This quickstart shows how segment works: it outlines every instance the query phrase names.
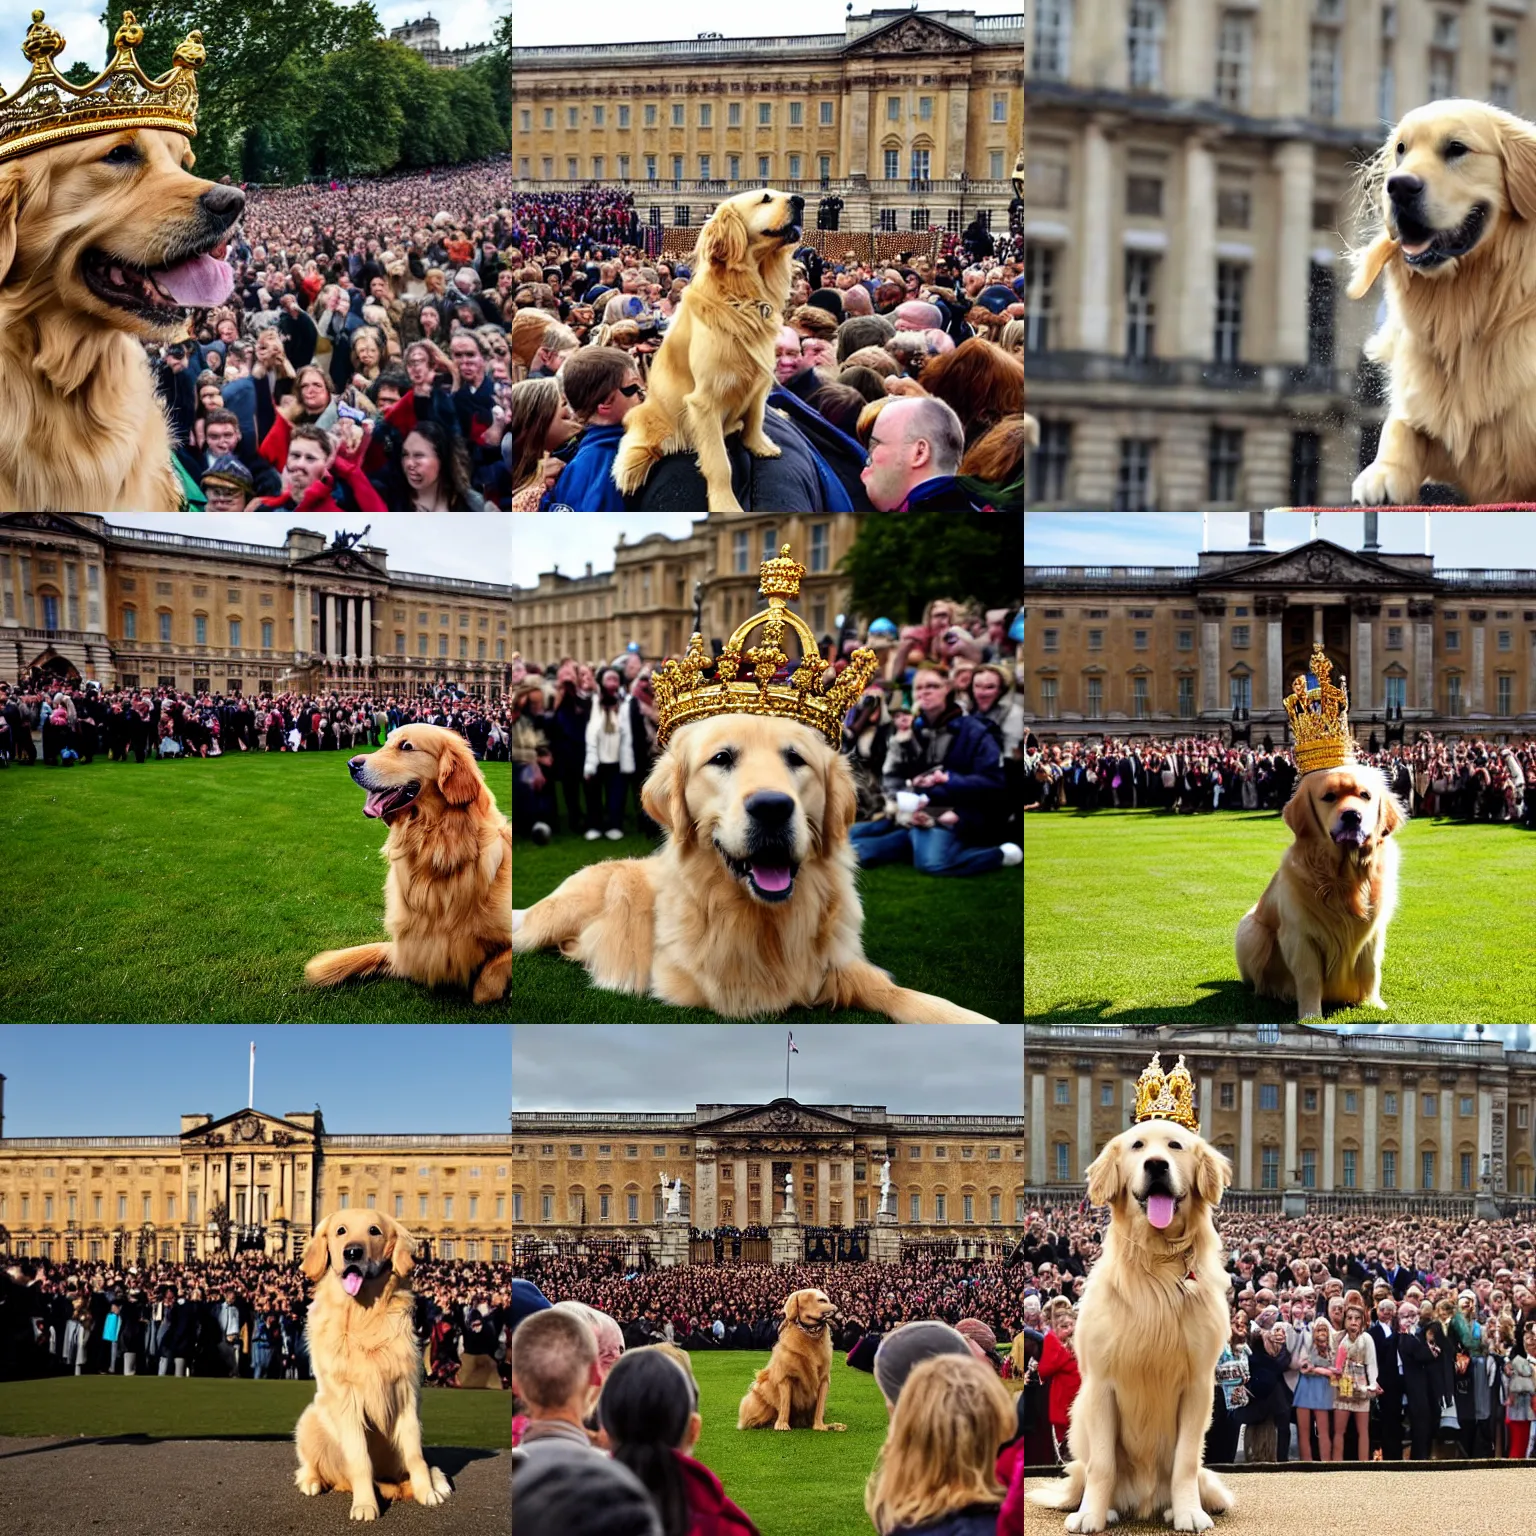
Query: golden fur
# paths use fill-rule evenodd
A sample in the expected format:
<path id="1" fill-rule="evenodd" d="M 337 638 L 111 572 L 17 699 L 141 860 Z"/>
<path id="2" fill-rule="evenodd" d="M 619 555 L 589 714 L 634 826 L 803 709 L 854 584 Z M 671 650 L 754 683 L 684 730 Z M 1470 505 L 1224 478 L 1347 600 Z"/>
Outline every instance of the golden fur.
<path id="1" fill-rule="evenodd" d="M 725 439 L 741 427 L 744 447 L 756 457 L 778 457 L 781 451 L 763 432 L 763 413 L 774 378 L 774 344 L 788 301 L 801 209 L 791 195 L 765 190 L 744 192 L 721 203 L 702 228 L 693 259 L 693 274 L 647 378 L 647 399 L 628 414 L 613 472 L 616 485 L 627 494 L 640 490 L 654 463 L 668 454 L 693 450 L 707 486 L 709 511 L 742 511 L 732 489 Z M 794 228 L 794 238 L 768 232 Z"/>
<path id="2" fill-rule="evenodd" d="M 1367 166 L 1363 184 L 1368 213 L 1382 220 L 1382 232 L 1355 256 L 1350 298 L 1362 298 L 1381 275 L 1385 280 L 1387 315 L 1365 351 L 1389 369 L 1391 404 L 1374 461 L 1353 482 L 1353 501 L 1367 505 L 1416 503 L 1424 480 L 1455 484 L 1470 501 L 1536 500 L 1536 127 L 1481 101 L 1450 100 L 1430 103 L 1407 114 Z M 1422 209 L 1426 224 L 1439 231 L 1455 231 L 1479 205 L 1488 210 L 1481 234 L 1471 249 L 1432 268 L 1414 269 L 1403 252 L 1385 181 L 1396 172 L 1424 180 Z M 1467 152 L 1448 160 L 1445 147 L 1464 144 Z"/>
<path id="3" fill-rule="evenodd" d="M 384 1212 L 364 1208 L 336 1211 L 322 1221 L 305 1245 L 301 1269 L 316 1286 L 305 1328 L 317 1392 L 294 1430 L 299 1463 L 294 1482 L 304 1494 L 313 1496 L 332 1488 L 353 1493 L 352 1519 L 374 1520 L 380 1512 L 374 1484 L 388 1499 L 412 1499 L 428 1507 L 442 1503 L 452 1491 L 446 1476 L 423 1460 L 419 1414 L 422 1358 L 412 1331 L 413 1298 L 406 1281 L 413 1264 L 414 1239 Z M 361 1264 L 365 1278 L 356 1296 L 349 1295 L 340 1278 L 350 1264 Z"/>
<path id="4" fill-rule="evenodd" d="M 1059 1486 L 1031 1492 L 1029 1499 L 1045 1507 L 1075 1510 L 1064 1523 L 1070 1532 L 1099 1532 L 1118 1517 L 1162 1517 L 1180 1531 L 1206 1530 L 1214 1524 L 1207 1510 L 1225 1511 L 1234 1501 L 1220 1480 L 1201 1466 L 1204 1435 L 1212 1415 L 1214 1370 L 1230 1331 L 1230 1289 L 1212 1213 L 1231 1180 L 1231 1164 L 1198 1135 L 1166 1120 L 1137 1123 L 1108 1142 L 1088 1170 L 1088 1199 L 1112 1210 L 1101 1254 L 1088 1276 L 1073 1341 L 1083 1382 L 1071 1412 L 1067 1476 Z M 1161 1232 L 1148 1221 L 1144 1199 L 1155 1176 L 1147 1160 L 1163 1159 L 1167 1192 L 1177 1199 L 1172 1220 Z"/>
<path id="5" fill-rule="evenodd" d="M 1387 925 L 1395 908 L 1399 850 L 1389 839 L 1407 817 L 1381 773 L 1365 764 L 1302 774 L 1282 815 L 1295 837 L 1260 900 L 1240 922 L 1235 940 L 1240 975 L 1261 995 L 1297 1001 L 1299 1018 L 1321 1015 L 1324 1001 L 1381 1008 L 1380 979 Z M 1365 842 L 1356 848 L 1335 842 L 1334 834 L 1349 811 L 1359 812 Z"/>
<path id="6" fill-rule="evenodd" d="M 238 214 L 212 216 L 198 202 L 214 184 L 189 174 L 194 157 L 185 134 L 145 129 L 80 138 L 0 163 L 0 511 L 42 509 L 98 512 L 179 510 L 181 486 L 172 466 L 171 423 L 155 391 L 142 340 L 167 341 L 185 333 L 186 310 L 172 310 L 162 322 L 105 303 L 81 278 L 81 260 L 88 249 L 104 249 L 137 266 L 156 267 L 172 252 L 203 243 Z M 120 145 L 136 147 L 136 165 L 105 164 L 104 157 Z"/>
<path id="7" fill-rule="evenodd" d="M 426 723 L 397 727 L 380 750 L 358 760 L 354 775 L 366 790 L 420 784 L 420 792 L 406 807 L 385 817 L 390 829 L 382 850 L 387 863 L 385 926 L 391 940 L 320 953 L 306 964 L 306 978 L 318 986 L 370 975 L 391 975 L 431 986 L 446 983 L 471 989 L 474 1003 L 492 1003 L 507 994 L 511 971 L 511 831 L 507 817 L 500 812 L 467 743 L 456 732 Z"/>
<path id="8" fill-rule="evenodd" d="M 758 1371 L 739 1408 L 738 1429 L 771 1427 L 779 1431 L 808 1428 L 818 1431 L 843 1431 L 844 1424 L 824 1422 L 825 1401 L 829 1390 L 832 1349 L 830 1322 L 836 1309 L 825 1293 L 818 1289 L 802 1289 L 791 1294 L 783 1305 L 784 1321 L 767 1366 Z"/>
<path id="9" fill-rule="evenodd" d="M 849 767 L 817 731 L 793 721 L 730 714 L 680 726 L 650 773 L 642 792 L 642 805 L 669 834 L 661 849 L 646 859 L 608 860 L 586 866 L 525 912 L 513 912 L 513 949 L 520 952 L 553 946 L 585 965 L 596 986 L 652 996 L 676 1005 L 708 1008 L 731 1020 L 777 1014 L 792 1006 L 866 1008 L 902 1022 L 994 1022 L 941 998 L 898 986 L 863 957 L 855 859 L 848 836 L 857 804 Z M 797 870 L 789 898 L 771 905 L 759 899 L 726 863 L 722 852 L 744 857 L 751 828 L 744 801 L 759 790 L 791 795 Z M 733 766 L 724 770 L 710 761 L 726 749 L 736 754 Z"/>

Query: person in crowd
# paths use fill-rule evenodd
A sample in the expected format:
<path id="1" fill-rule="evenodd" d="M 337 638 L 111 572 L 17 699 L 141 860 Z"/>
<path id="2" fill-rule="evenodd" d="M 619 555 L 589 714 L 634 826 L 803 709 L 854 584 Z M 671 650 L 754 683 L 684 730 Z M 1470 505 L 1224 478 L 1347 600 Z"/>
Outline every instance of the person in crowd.
<path id="1" fill-rule="evenodd" d="M 623 511 L 624 499 L 613 480 L 612 468 L 623 433 L 625 417 L 645 398 L 644 386 L 628 352 L 612 347 L 584 347 L 573 356 L 562 371 L 560 383 L 568 406 L 582 427 L 574 452 L 543 501 L 546 507 L 562 506 L 574 511 Z"/>
<path id="2" fill-rule="evenodd" d="M 583 1424 L 592 1400 L 601 1385 L 596 1342 L 590 1326 L 576 1314 L 553 1307 L 523 1319 L 513 1333 L 510 1360 L 512 1389 L 529 1419 L 518 1443 L 527 1464 L 537 1459 L 545 1450 L 570 1446 L 579 1447 L 596 1460 L 602 1457 Z"/>
<path id="3" fill-rule="evenodd" d="M 1071 1409 L 1081 1385 L 1080 1371 L 1071 1342 L 1076 1322 L 1076 1309 L 1064 1300 L 1055 1310 L 1049 1331 L 1045 1337 L 1038 1368 L 1039 1379 L 1049 1387 L 1049 1424 L 1059 1461 L 1065 1461 Z"/>
<path id="4" fill-rule="evenodd" d="M 603 667 L 597 678 L 597 692 L 587 721 L 583 775 L 596 802 L 596 816 L 585 834 L 588 841 L 604 836 L 611 840 L 620 840 L 629 783 L 636 770 L 631 718 L 623 692 L 623 674 L 617 667 Z"/>

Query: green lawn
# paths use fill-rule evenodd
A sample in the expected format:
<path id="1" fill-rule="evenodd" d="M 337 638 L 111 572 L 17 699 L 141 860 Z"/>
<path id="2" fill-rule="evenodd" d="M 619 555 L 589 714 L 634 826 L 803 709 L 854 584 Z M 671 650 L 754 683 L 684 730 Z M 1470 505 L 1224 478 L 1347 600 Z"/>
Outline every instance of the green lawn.
<path id="1" fill-rule="evenodd" d="M 1129 811 L 1028 813 L 1024 831 L 1026 1019 L 1048 1022 L 1266 1022 L 1295 1018 L 1295 1004 L 1259 998 L 1238 977 L 1233 941 L 1239 920 L 1259 898 L 1292 836 L 1275 812 L 1225 812 L 1196 817 Z M 1397 835 L 1402 852 L 1398 905 L 1388 933 L 1381 991 L 1389 1009 L 1341 1008 L 1328 1016 L 1340 1022 L 1516 1023 L 1536 1017 L 1536 904 L 1531 899 L 1536 840 L 1522 827 L 1415 819 Z"/>
<path id="2" fill-rule="evenodd" d="M 203 1378 L 81 1376 L 5 1383 L 0 1389 L 0 1436 L 100 1437 L 135 1434 L 157 1439 L 287 1437 L 314 1394 L 314 1381 L 264 1381 Z M 505 1450 L 510 1444 L 511 1395 L 506 1392 L 424 1389 L 420 1402 L 425 1444 Z"/>
<path id="3" fill-rule="evenodd" d="M 871 1536 L 872 1528 L 863 1508 L 863 1488 L 886 1433 L 887 1417 L 879 1390 L 871 1374 L 849 1369 L 835 1353 L 825 1418 L 847 1425 L 846 1433 L 743 1431 L 736 1429 L 738 1406 L 757 1371 L 769 1361 L 767 1352 L 727 1351 L 692 1354 L 692 1366 L 699 1385 L 703 1430 L 694 1454 L 718 1475 L 728 1495 L 751 1517 L 764 1536 Z"/>
<path id="4" fill-rule="evenodd" d="M 906 987 L 939 995 L 1005 1023 L 1019 1020 L 1022 992 L 1022 914 L 1018 867 L 969 878 L 936 878 L 902 865 L 887 865 L 859 872 L 858 887 L 864 910 L 863 940 L 866 957 Z M 514 962 L 512 994 L 517 1022 L 719 1022 L 715 1013 L 591 987 L 585 969 L 552 950 L 519 955 Z M 525 837 L 514 841 L 513 906 L 522 910 L 550 893 L 572 872 L 598 859 L 647 856 L 656 845 L 637 835 L 591 843 L 565 835 L 540 848 Z M 887 1022 L 884 1015 L 847 1009 L 833 1011 L 795 1008 L 778 1017 L 785 1021 Z"/>
<path id="5" fill-rule="evenodd" d="M 109 762 L 104 759 L 70 769 L 14 768 L 0 775 L 0 833 L 6 889 L 0 905 L 0 1016 L 11 1022 L 356 1022 L 489 1021 L 510 1016 L 505 1003 L 476 1008 L 464 992 L 383 979 L 320 992 L 305 984 L 302 966 L 317 951 L 383 938 L 383 824 L 363 816 L 363 795 L 346 773 L 347 753 L 230 755 L 218 760 Z M 510 806 L 509 765 L 486 764 L 486 776 L 503 808 Z"/>

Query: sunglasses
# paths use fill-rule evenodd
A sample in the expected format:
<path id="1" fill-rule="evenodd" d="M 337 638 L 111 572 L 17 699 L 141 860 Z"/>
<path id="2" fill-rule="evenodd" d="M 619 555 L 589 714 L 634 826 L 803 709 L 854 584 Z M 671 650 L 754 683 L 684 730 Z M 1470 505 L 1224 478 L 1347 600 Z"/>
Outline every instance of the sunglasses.
<path id="1" fill-rule="evenodd" d="M 618 387 L 618 392 L 630 398 L 643 393 L 643 386 L 638 383 Z"/>

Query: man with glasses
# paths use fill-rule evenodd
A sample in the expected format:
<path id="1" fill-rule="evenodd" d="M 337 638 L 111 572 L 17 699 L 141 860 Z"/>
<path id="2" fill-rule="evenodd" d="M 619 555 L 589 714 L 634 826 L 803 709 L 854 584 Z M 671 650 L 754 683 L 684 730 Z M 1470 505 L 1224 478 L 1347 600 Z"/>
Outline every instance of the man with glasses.
<path id="1" fill-rule="evenodd" d="M 874 509 L 881 511 L 964 511 L 987 510 L 957 480 L 965 439 L 959 416 L 945 401 L 929 396 L 897 397 L 883 408 L 871 428 L 865 467 L 860 475 Z"/>
<path id="2" fill-rule="evenodd" d="M 644 389 L 628 352 L 616 347 L 588 346 L 572 354 L 559 375 L 567 403 L 584 428 L 575 442 L 575 452 L 542 503 L 545 509 L 561 508 L 576 511 L 623 511 L 625 504 L 611 473 L 628 413 L 644 399 Z"/>

